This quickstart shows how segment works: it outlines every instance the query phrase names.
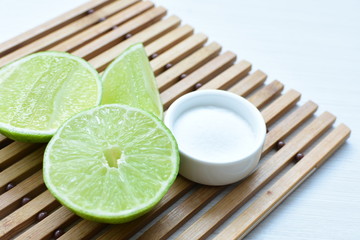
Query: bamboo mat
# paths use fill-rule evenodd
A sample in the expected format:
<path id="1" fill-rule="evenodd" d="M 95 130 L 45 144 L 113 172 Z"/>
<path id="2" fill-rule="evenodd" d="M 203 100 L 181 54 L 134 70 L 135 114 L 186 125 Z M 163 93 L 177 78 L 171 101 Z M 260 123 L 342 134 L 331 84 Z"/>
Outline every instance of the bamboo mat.
<path id="1" fill-rule="evenodd" d="M 142 239 L 162 239 L 170 237 L 178 239 L 200 239 L 212 236 L 216 239 L 227 239 L 242 238 L 250 231 L 343 144 L 350 134 L 350 129 L 342 123 L 334 127 L 335 116 L 328 112 L 316 113 L 318 105 L 311 100 L 299 105 L 301 94 L 295 90 L 284 91 L 284 85 L 278 81 L 266 81 L 267 75 L 260 70 L 252 70 L 252 64 L 244 60 L 236 61 L 236 55 L 230 51 L 223 51 L 217 42 L 209 42 L 206 35 L 195 32 L 191 26 L 181 24 L 181 20 L 176 16 L 166 16 L 166 8 L 158 7 L 149 1 L 127 0 L 115 1 L 93 0 L 36 28 L 31 30 L 0 45 L 0 66 L 33 52 L 48 50 L 66 51 L 86 59 L 101 73 L 108 63 L 130 45 L 137 42 L 143 42 L 155 73 L 165 111 L 176 98 L 188 92 L 203 89 L 224 89 L 246 97 L 251 102 L 261 111 L 268 128 L 262 159 L 256 172 L 242 182 L 225 187 L 212 187 L 195 184 L 179 176 L 163 200 L 149 213 L 132 222 L 119 225 L 108 225 L 83 220 L 59 204 L 46 189 L 42 179 L 42 157 L 45 145 L 14 142 L 0 135 L 0 239 L 48 239 L 56 237 L 60 239 L 126 239 L 132 236 Z M 279 141 L 287 143 L 278 150 Z M 300 160 L 299 152 L 305 156 Z"/>

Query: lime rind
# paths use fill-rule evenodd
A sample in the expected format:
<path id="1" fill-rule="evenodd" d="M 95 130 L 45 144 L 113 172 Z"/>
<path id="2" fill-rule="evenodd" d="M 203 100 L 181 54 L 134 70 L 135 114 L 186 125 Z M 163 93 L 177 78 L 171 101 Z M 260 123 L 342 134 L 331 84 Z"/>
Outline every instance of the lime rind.
<path id="1" fill-rule="evenodd" d="M 20 128 L 15 127 L 9 124 L 1 123 L 0 121 L 0 132 L 5 136 L 11 139 L 16 141 L 27 142 L 48 142 L 54 134 L 57 130 L 55 129 L 51 131 L 41 131 L 28 129 Z"/>
<path id="2" fill-rule="evenodd" d="M 103 84 L 104 98 L 101 104 L 110 104 L 115 103 L 124 104 L 143 109 L 152 113 L 160 119 L 163 119 L 163 106 L 160 97 L 155 77 L 153 71 L 142 43 L 137 43 L 130 46 L 120 54 L 117 58 L 113 60 L 105 70 L 101 78 Z M 141 66 L 141 70 L 144 75 L 139 79 L 130 79 L 131 75 L 131 69 L 120 69 L 120 71 L 124 73 L 124 79 L 121 79 L 117 74 L 117 82 L 113 82 L 107 86 L 107 82 L 113 80 L 107 77 L 117 71 L 113 69 L 119 68 L 119 62 L 123 61 L 128 61 L 126 64 L 128 64 L 125 68 L 129 68 L 129 65 L 136 66 Z M 117 93 L 112 93 L 117 86 L 123 90 L 128 88 L 127 97 Z M 138 55 L 137 62 L 129 63 L 129 58 L 134 53 Z M 119 86 L 118 82 L 122 81 L 126 82 L 125 86 Z M 141 85 L 135 87 L 135 80 L 141 82 Z M 140 90 L 146 90 L 146 92 L 140 92 Z"/>
<path id="3" fill-rule="evenodd" d="M 155 115 L 144 110 L 131 107 L 127 105 L 115 104 L 108 104 L 92 108 L 86 111 L 81 112 L 73 116 L 64 123 L 58 130 L 47 146 L 44 155 L 43 171 L 44 181 L 47 187 L 54 197 L 60 201 L 65 206 L 72 210 L 79 216 L 89 220 L 114 224 L 128 222 L 144 214 L 152 209 L 164 196 L 175 180 L 178 174 L 180 157 L 178 151 L 178 146 L 175 139 L 170 130 L 166 127 L 162 121 L 158 119 Z M 74 120 L 84 115 L 90 115 L 103 108 L 121 108 L 130 111 L 136 111 L 146 116 L 156 123 L 156 126 L 164 132 L 168 136 L 172 146 L 172 155 L 168 157 L 172 160 L 172 171 L 166 181 L 162 182 L 162 185 L 155 196 L 150 200 L 145 203 L 139 205 L 131 210 L 127 210 L 112 212 L 90 209 L 81 204 L 74 203 L 70 198 L 63 194 L 54 183 L 51 176 L 51 169 L 50 156 L 55 143 L 62 140 L 61 135 L 62 131 Z"/>
<path id="4" fill-rule="evenodd" d="M 94 107 L 100 104 L 102 96 L 102 84 L 99 73 L 92 67 L 90 63 L 79 57 L 70 54 L 65 52 L 51 51 L 45 51 L 43 52 L 39 52 L 26 56 L 15 61 L 7 64 L 0 68 L 0 76 L 3 72 L 6 76 L 6 71 L 11 71 L 21 64 L 39 56 L 43 56 L 60 57 L 73 60 L 83 66 L 94 78 L 96 84 L 97 92 L 97 97 L 94 102 Z M 18 127 L 6 122 L 0 122 L 0 132 L 5 136 L 12 139 L 17 141 L 28 142 L 48 142 L 54 134 L 58 127 L 53 128 L 49 128 L 45 130 L 36 129 L 32 129 L 27 127 Z M 0 78 L 0 84 L 6 79 L 4 78 Z"/>

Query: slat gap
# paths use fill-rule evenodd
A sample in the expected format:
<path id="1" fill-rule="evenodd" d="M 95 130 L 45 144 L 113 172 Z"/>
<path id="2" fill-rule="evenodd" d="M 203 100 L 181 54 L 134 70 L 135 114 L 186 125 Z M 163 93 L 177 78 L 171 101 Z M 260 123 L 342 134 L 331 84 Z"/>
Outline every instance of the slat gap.
<path id="1" fill-rule="evenodd" d="M 199 49 L 205 44 L 207 40 L 207 36 L 203 34 L 195 34 L 186 39 L 168 50 L 150 62 L 153 69 L 155 75 L 158 75 L 166 70 L 165 65 L 169 63 L 171 63 L 173 66 L 184 58 L 188 56 L 195 51 Z"/>
<path id="2" fill-rule="evenodd" d="M 298 92 L 294 90 L 289 90 L 283 95 L 278 98 L 272 102 L 272 104 L 263 109 L 262 112 L 263 117 L 267 123 L 268 127 L 270 125 L 284 113 L 290 109 L 300 100 L 301 94 Z M 282 108 L 282 110 L 281 114 L 276 114 L 274 113 L 276 108 Z"/>
<path id="3" fill-rule="evenodd" d="M 121 25 L 117 28 L 104 34 L 101 36 L 91 41 L 79 48 L 74 51 L 73 54 L 88 60 L 95 57 L 100 54 L 112 48 L 118 44 L 125 40 L 125 37 L 127 33 L 135 34 L 157 22 L 161 20 L 166 14 L 166 10 L 161 7 L 157 7 L 148 10 L 136 17 Z M 99 71 L 103 70 L 102 66 L 98 67 Z"/>
<path id="4" fill-rule="evenodd" d="M 244 79 L 243 78 L 247 76 L 251 69 L 251 64 L 245 60 L 241 60 L 241 61 L 227 69 L 216 77 L 205 84 L 201 87 L 200 88 L 201 90 L 206 89 L 219 89 L 224 90 L 235 83 L 240 81 Z"/>
<path id="5" fill-rule="evenodd" d="M 264 105 L 269 104 L 273 98 L 280 95 L 284 87 L 284 85 L 280 82 L 276 80 L 275 80 L 266 85 L 265 85 L 261 88 L 250 95 L 248 96 L 248 100 L 252 103 L 258 108 L 261 109 Z M 268 99 L 265 102 L 264 99 Z"/>
<path id="6" fill-rule="evenodd" d="M 176 28 L 175 29 L 160 37 L 154 41 L 148 44 L 145 48 L 148 55 L 150 57 L 154 54 L 155 54 L 159 55 L 178 44 L 180 42 L 193 35 L 194 29 L 189 25 L 183 25 L 183 26 Z"/>
<path id="7" fill-rule="evenodd" d="M 197 69 L 202 65 L 216 57 L 221 51 L 221 46 L 216 43 L 212 43 L 196 51 L 192 54 L 184 59 L 174 66 L 168 70 L 159 75 L 156 79 L 158 84 L 159 91 L 161 92 L 178 81 L 181 74 L 185 73 L 188 75 Z"/>
<path id="8" fill-rule="evenodd" d="M 263 155 L 269 152 L 273 147 L 280 139 L 285 138 L 292 132 L 296 130 L 302 123 L 308 119 L 314 114 L 318 107 L 314 102 L 308 101 L 303 105 L 293 112 L 282 121 L 280 121 L 271 129 L 267 135 L 264 145 L 263 150 Z"/>
<path id="9" fill-rule="evenodd" d="M 5 147 L 14 142 L 14 141 L 0 134 L 0 150 Z"/>
<path id="10" fill-rule="evenodd" d="M 265 80 L 267 79 L 267 75 L 263 72 L 260 70 L 256 70 L 256 71 L 235 84 L 228 89 L 228 91 L 235 93 L 244 97 L 246 97 L 252 92 L 259 87 L 264 84 Z"/>

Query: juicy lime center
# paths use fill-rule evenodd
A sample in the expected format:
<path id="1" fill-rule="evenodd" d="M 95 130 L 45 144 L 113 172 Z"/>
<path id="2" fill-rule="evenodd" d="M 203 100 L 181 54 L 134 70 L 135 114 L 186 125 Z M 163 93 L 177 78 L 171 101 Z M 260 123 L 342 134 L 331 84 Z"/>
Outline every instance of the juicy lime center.
<path id="1" fill-rule="evenodd" d="M 103 151 L 104 156 L 109 167 L 112 168 L 118 168 L 119 166 L 120 160 L 121 162 L 121 156 L 122 158 L 123 154 L 119 146 L 111 146 Z"/>

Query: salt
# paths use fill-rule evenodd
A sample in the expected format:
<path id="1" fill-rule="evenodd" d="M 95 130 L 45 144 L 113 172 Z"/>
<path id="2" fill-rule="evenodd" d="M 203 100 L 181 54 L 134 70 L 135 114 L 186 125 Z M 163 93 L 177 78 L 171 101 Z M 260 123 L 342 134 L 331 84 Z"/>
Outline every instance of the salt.
<path id="1" fill-rule="evenodd" d="M 211 162 L 227 162 L 234 161 L 250 153 L 253 145 L 255 144 L 255 135 L 249 124 L 238 114 L 230 110 L 214 106 L 199 106 L 186 111 L 175 121 L 173 131 L 179 145 L 179 148 L 184 152 L 191 154 L 191 156 L 196 158 Z"/>

